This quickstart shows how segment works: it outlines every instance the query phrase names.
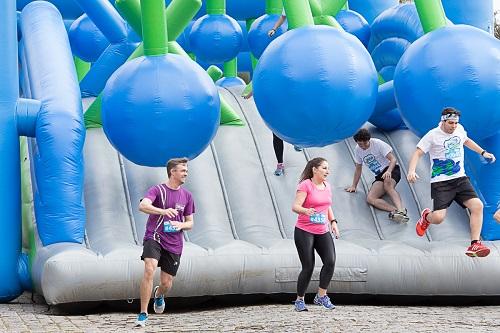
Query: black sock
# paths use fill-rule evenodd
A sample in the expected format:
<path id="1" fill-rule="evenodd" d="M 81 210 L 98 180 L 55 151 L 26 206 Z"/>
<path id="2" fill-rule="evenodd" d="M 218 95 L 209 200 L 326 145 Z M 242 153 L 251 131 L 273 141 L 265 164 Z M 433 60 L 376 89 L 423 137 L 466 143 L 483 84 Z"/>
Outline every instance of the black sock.
<path id="1" fill-rule="evenodd" d="M 478 242 L 480 241 L 478 240 L 472 240 L 471 243 L 471 245 L 473 245 Z"/>

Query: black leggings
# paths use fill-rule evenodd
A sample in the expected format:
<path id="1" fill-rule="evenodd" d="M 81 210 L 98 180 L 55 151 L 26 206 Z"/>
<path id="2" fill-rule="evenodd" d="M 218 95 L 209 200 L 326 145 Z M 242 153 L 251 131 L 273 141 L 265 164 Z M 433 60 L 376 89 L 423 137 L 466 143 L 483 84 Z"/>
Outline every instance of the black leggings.
<path id="1" fill-rule="evenodd" d="M 282 140 L 273 133 L 273 144 L 274 150 L 276 157 L 278 163 L 283 163 L 283 157 L 284 145 L 283 140 Z"/>
<path id="2" fill-rule="evenodd" d="M 296 227 L 294 233 L 295 243 L 302 266 L 302 269 L 299 275 L 297 283 L 297 294 L 300 298 L 304 296 L 311 278 L 315 265 L 315 259 L 314 250 L 316 250 L 320 257 L 323 263 L 323 266 L 320 273 L 320 278 L 319 287 L 326 290 L 333 276 L 336 257 L 335 248 L 332 236 L 330 232 L 323 234 L 313 234 Z"/>

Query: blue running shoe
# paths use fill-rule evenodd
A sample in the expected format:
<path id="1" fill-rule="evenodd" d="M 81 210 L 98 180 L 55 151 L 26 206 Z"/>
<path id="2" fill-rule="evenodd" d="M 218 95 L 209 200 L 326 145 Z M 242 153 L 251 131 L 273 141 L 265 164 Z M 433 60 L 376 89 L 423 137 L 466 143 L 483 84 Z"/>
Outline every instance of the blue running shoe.
<path id="1" fill-rule="evenodd" d="M 294 302 L 295 307 L 295 311 L 300 312 L 304 311 L 308 311 L 308 310 L 303 299 L 299 299 Z"/>
<path id="2" fill-rule="evenodd" d="M 165 306 L 164 295 L 157 297 L 157 292 L 159 288 L 159 286 L 156 286 L 154 289 L 154 303 L 153 305 L 155 313 L 160 314 L 164 312 Z"/>
<path id="3" fill-rule="evenodd" d="M 314 299 L 314 304 L 323 306 L 323 307 L 327 309 L 332 310 L 335 308 L 335 305 L 331 302 L 329 297 L 325 293 L 325 295 L 321 297 L 317 294 L 316 295 Z"/>
<path id="4" fill-rule="evenodd" d="M 294 145 L 294 150 L 298 152 L 301 152 L 302 150 L 303 149 L 299 147 Z"/>
<path id="5" fill-rule="evenodd" d="M 143 312 L 141 312 L 138 316 L 137 321 L 136 319 L 135 325 L 138 326 L 145 327 L 146 323 L 148 319 L 148 317 L 147 313 Z"/>

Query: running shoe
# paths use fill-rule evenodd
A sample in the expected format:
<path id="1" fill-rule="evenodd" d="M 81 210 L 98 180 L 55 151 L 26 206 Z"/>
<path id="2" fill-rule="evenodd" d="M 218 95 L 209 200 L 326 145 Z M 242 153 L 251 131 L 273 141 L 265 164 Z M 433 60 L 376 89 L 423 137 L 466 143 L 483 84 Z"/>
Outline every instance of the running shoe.
<path id="1" fill-rule="evenodd" d="M 148 317 L 147 313 L 143 312 L 141 312 L 138 316 L 137 321 L 136 319 L 135 325 L 138 326 L 145 327 L 146 323 L 148 319 Z"/>
<path id="2" fill-rule="evenodd" d="M 421 218 L 417 221 L 416 226 L 416 232 L 418 236 L 423 236 L 425 232 L 428 228 L 430 224 L 430 222 L 428 222 L 426 218 L 431 211 L 429 208 L 425 208 L 422 212 L 421 214 Z"/>
<path id="3" fill-rule="evenodd" d="M 285 170 L 284 168 L 284 164 L 282 163 L 278 163 L 275 172 L 274 170 L 274 175 L 276 176 L 280 176 L 284 175 Z"/>
<path id="4" fill-rule="evenodd" d="M 157 292 L 159 288 L 159 286 L 156 286 L 154 289 L 154 302 L 153 306 L 155 313 L 159 314 L 164 312 L 165 306 L 164 295 L 157 296 Z"/>
<path id="5" fill-rule="evenodd" d="M 300 312 L 304 311 L 308 311 L 308 310 L 303 299 L 299 299 L 294 302 L 295 310 L 295 311 Z"/>
<path id="6" fill-rule="evenodd" d="M 398 211 L 400 210 L 395 210 L 389 213 L 389 219 L 390 219 L 398 223 L 407 223 L 409 220 L 409 218 L 407 214 L 407 210 L 405 207 L 404 210 Z"/>
<path id="7" fill-rule="evenodd" d="M 320 297 L 317 293 L 314 299 L 314 304 L 322 306 L 327 309 L 332 310 L 336 307 L 335 306 L 331 301 L 329 297 L 325 294 L 326 295 Z"/>
<path id="8" fill-rule="evenodd" d="M 489 255 L 490 251 L 490 249 L 479 241 L 469 246 L 466 251 L 465 254 L 470 257 L 485 257 Z"/>

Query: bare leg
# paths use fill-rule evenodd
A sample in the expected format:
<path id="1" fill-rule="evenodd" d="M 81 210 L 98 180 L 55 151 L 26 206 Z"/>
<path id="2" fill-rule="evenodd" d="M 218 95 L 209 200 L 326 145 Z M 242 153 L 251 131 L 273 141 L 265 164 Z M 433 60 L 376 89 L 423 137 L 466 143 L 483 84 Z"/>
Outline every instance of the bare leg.
<path id="1" fill-rule="evenodd" d="M 383 186 L 386 193 L 387 193 L 391 200 L 399 211 L 403 211 L 404 207 L 402 205 L 400 194 L 395 190 L 396 182 L 394 179 L 387 179 L 383 181 Z"/>
<path id="2" fill-rule="evenodd" d="M 396 207 L 390 204 L 381 197 L 385 194 L 384 186 L 383 182 L 379 181 L 376 181 L 372 186 L 367 196 L 367 202 L 371 205 L 381 210 L 389 212 L 396 210 Z"/>
<path id="3" fill-rule="evenodd" d="M 158 263 L 157 259 L 149 258 L 144 258 L 145 267 L 144 272 L 143 278 L 141 282 L 140 288 L 141 308 L 141 313 L 143 312 L 147 313 L 148 306 L 151 296 L 153 285 L 153 281 L 154 273 L 157 267 Z"/>
<path id="4" fill-rule="evenodd" d="M 432 224 L 441 224 L 444 220 L 446 216 L 447 209 L 440 209 L 442 210 L 437 210 L 432 212 L 427 215 L 427 221 L 431 223 Z"/>
<path id="5" fill-rule="evenodd" d="M 171 288 L 172 286 L 174 277 L 171 275 L 165 272 L 161 271 L 160 277 L 160 281 L 161 283 L 158 289 L 157 295 L 154 296 L 165 295 L 166 295 Z"/>
<path id="6" fill-rule="evenodd" d="M 480 234 L 483 221 L 483 204 L 480 199 L 476 198 L 472 198 L 464 202 L 464 204 L 470 211 L 470 222 L 471 236 L 471 240 L 480 240 Z"/>

